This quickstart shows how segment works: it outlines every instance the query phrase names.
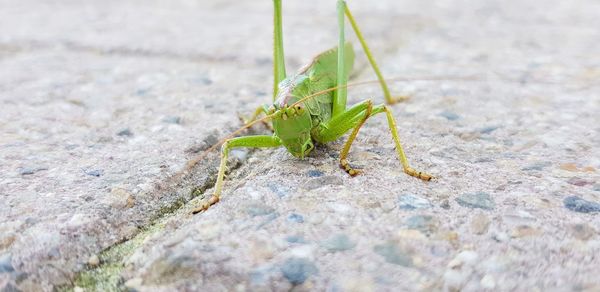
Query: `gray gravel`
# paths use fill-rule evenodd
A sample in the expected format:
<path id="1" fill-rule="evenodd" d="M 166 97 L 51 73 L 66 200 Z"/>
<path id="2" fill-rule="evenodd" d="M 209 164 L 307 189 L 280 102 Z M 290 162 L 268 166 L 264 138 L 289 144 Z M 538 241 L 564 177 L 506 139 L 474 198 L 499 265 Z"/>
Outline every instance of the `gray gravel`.
<path id="1" fill-rule="evenodd" d="M 193 158 L 239 125 L 237 112 L 246 114 L 268 100 L 271 87 L 271 1 L 168 1 L 43 2 L 29 0 L 0 2 L 0 291 L 25 291 L 134 289 L 138 290 L 267 291 L 392 291 L 403 290 L 600 291 L 597 273 L 600 248 L 600 118 L 600 4 L 596 1 L 405 1 L 349 2 L 387 78 L 449 76 L 437 81 L 391 82 L 392 92 L 413 97 L 408 102 L 392 106 L 407 155 L 413 166 L 437 177 L 427 184 L 404 174 L 399 166 L 384 117 L 375 117 L 365 125 L 351 151 L 350 162 L 365 172 L 353 179 L 336 166 L 342 140 L 316 149 L 306 160 L 298 160 L 281 149 L 235 152 L 222 201 L 204 213 L 193 215 L 189 212 L 211 193 L 217 160 L 216 152 L 194 165 Z M 285 43 L 289 71 L 299 67 L 313 55 L 336 44 L 335 1 L 284 2 Z M 350 103 L 368 98 L 383 101 L 376 85 L 350 89 Z M 374 79 L 360 52 L 356 79 Z"/>

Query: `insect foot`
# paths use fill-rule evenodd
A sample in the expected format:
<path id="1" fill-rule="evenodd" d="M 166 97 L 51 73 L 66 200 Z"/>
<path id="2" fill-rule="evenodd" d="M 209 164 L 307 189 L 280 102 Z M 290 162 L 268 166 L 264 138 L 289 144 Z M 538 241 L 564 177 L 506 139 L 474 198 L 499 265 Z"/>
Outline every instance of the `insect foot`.
<path id="1" fill-rule="evenodd" d="M 340 168 L 344 169 L 349 175 L 353 177 L 357 175 L 362 173 L 362 171 L 355 169 L 350 166 L 348 161 L 346 159 L 342 159 L 340 162 Z"/>
<path id="2" fill-rule="evenodd" d="M 209 200 L 205 202 L 199 207 L 192 210 L 192 214 L 195 214 L 208 210 L 209 207 L 219 202 L 220 198 L 221 197 L 217 196 L 213 195 Z"/>
<path id="3" fill-rule="evenodd" d="M 408 167 L 404 169 L 404 172 L 411 176 L 421 179 L 425 181 L 430 181 L 433 177 L 432 175 L 419 171 L 416 170 L 410 167 Z"/>
<path id="4" fill-rule="evenodd" d="M 408 101 L 406 100 L 410 99 L 410 96 L 394 96 L 396 97 L 391 97 L 387 103 L 388 105 L 392 105 L 398 103 Z"/>

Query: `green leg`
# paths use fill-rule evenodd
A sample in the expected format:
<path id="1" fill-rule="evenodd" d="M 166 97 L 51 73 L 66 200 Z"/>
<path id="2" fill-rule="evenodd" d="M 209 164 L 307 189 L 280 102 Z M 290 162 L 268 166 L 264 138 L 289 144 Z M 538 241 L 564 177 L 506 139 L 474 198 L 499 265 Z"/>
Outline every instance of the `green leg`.
<path id="1" fill-rule="evenodd" d="M 377 114 L 385 112 L 392 137 L 394 141 L 397 153 L 405 173 L 414 177 L 427 181 L 431 180 L 434 177 L 424 172 L 418 171 L 411 167 L 401 145 L 394 118 L 389 107 L 382 105 L 376 107 L 372 107 L 371 101 L 367 100 L 352 107 L 345 112 L 329 121 L 323 125 L 322 129 L 319 133 L 319 141 L 326 142 L 334 140 L 340 137 L 350 129 L 354 128 L 343 148 L 340 154 L 340 167 L 353 176 L 360 172 L 351 168 L 348 163 L 347 158 L 350 148 L 360 129 L 367 119 Z"/>
<path id="2" fill-rule="evenodd" d="M 345 14 L 349 21 L 356 35 L 359 40 L 366 55 L 370 63 L 376 74 L 381 86 L 387 104 L 394 104 L 394 103 L 406 100 L 408 97 L 403 96 L 399 97 L 392 97 L 389 91 L 388 87 L 382 74 L 372 55 L 370 50 L 353 16 L 347 6 L 348 5 L 344 5 Z"/>
<path id="3" fill-rule="evenodd" d="M 273 60 L 274 64 L 274 78 L 273 101 L 275 101 L 278 91 L 278 86 L 280 82 L 286 78 L 286 73 L 284 55 L 283 42 L 282 23 L 281 0 L 273 0 L 274 4 L 274 56 Z"/>
<path id="4" fill-rule="evenodd" d="M 221 154 L 221 159 L 214 193 L 211 198 L 200 206 L 192 211 L 195 214 L 206 210 L 211 206 L 218 202 L 220 199 L 227 161 L 230 149 L 242 147 L 259 147 L 263 148 L 272 147 L 277 147 L 281 145 L 281 140 L 274 136 L 259 135 L 257 136 L 248 136 L 233 138 L 228 140 L 222 145 Z"/>
<path id="5" fill-rule="evenodd" d="M 347 77 L 345 73 L 345 57 L 344 59 L 345 52 L 345 46 L 344 15 L 344 11 L 346 8 L 346 3 L 342 0 L 338 0 L 337 3 L 338 25 L 339 35 L 338 44 L 337 77 L 337 81 L 336 85 L 341 87 L 337 88 L 334 93 L 332 113 L 332 116 L 337 116 L 341 114 L 346 110 L 347 96 L 347 89 L 345 86 L 347 83 Z"/>

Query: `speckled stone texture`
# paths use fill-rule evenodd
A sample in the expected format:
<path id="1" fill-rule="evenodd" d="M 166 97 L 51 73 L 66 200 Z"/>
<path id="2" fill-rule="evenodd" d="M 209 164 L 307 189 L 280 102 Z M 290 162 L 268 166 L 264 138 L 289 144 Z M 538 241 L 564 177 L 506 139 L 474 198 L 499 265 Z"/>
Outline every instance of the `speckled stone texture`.
<path id="1" fill-rule="evenodd" d="M 440 79 L 390 83 L 393 93 L 412 96 L 408 102 L 392 106 L 404 148 L 413 166 L 437 177 L 425 183 L 402 173 L 383 115 L 367 121 L 349 155 L 351 164 L 365 171 L 353 179 L 337 166 L 342 141 L 319 147 L 306 160 L 298 160 L 281 149 L 236 152 L 222 201 L 206 212 L 192 216 L 189 211 L 211 193 L 217 159 L 215 153 L 193 166 L 187 161 L 240 125 L 236 113 L 248 113 L 271 98 L 272 1 L 157 1 L 43 2 L 29 0 L 0 2 L 0 290 L 47 291 L 54 289 L 95 290 L 79 273 L 107 264 L 102 251 L 126 244 L 138 233 L 133 249 L 118 258 L 115 285 L 110 289 L 233 291 L 396 291 L 400 290 L 493 291 L 599 291 L 600 241 L 600 26 L 600 3 L 592 0 L 568 1 L 386 1 L 349 3 L 386 77 L 444 77 Z M 284 3 L 284 30 L 288 70 L 295 70 L 320 51 L 336 44 L 335 1 L 291 1 Z M 377 85 L 350 89 L 351 104 L 367 98 L 383 101 Z M 374 79 L 360 52 L 356 80 Z"/>

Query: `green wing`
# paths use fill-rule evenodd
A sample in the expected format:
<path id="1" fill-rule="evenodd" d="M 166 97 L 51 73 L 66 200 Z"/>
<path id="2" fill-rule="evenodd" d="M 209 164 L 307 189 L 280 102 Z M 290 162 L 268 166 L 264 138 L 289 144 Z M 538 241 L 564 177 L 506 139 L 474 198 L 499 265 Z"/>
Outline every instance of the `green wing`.
<path id="1" fill-rule="evenodd" d="M 294 95 L 304 97 L 315 93 L 324 90 L 334 87 L 337 81 L 337 63 L 338 53 L 337 46 L 316 56 L 310 64 L 301 70 L 301 73 L 308 77 L 294 91 Z M 313 125 L 317 125 L 323 122 L 330 120 L 332 111 L 333 97 L 334 92 L 332 91 L 311 98 L 304 103 L 313 117 Z M 350 42 L 346 42 L 345 47 L 345 73 L 347 77 L 352 69 L 355 57 L 353 48 Z"/>

